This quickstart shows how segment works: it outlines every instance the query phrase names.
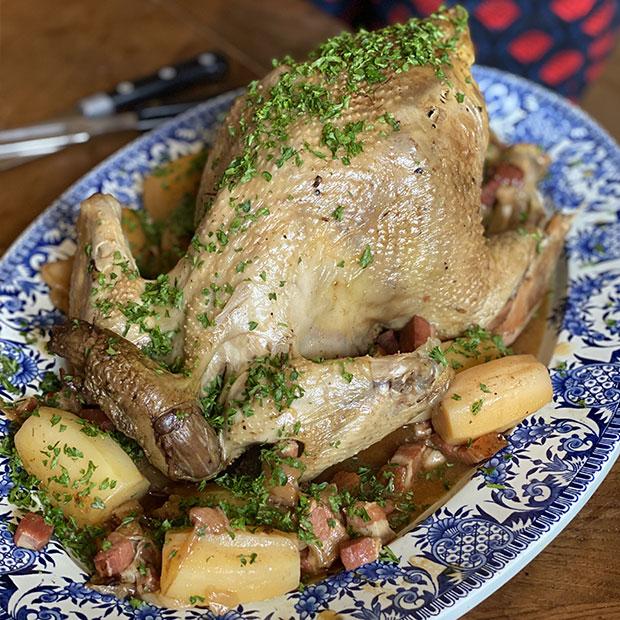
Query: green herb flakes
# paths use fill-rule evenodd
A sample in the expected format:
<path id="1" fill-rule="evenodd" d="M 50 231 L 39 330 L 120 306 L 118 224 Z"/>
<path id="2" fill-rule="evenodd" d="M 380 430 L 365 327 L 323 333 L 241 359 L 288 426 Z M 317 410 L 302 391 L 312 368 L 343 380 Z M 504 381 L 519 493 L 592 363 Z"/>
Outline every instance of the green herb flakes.
<path id="1" fill-rule="evenodd" d="M 483 399 L 477 399 L 471 404 L 470 409 L 472 415 L 477 415 L 481 410 L 484 402 Z"/>
<path id="2" fill-rule="evenodd" d="M 373 257 L 370 245 L 366 245 L 358 261 L 360 266 L 364 269 L 373 262 Z"/>

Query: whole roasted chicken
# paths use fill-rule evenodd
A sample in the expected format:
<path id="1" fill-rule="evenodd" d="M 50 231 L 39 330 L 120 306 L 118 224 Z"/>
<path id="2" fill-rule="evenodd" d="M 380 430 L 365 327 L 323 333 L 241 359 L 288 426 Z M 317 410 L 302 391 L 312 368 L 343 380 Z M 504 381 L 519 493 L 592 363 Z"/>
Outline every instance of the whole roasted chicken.
<path id="1" fill-rule="evenodd" d="M 284 62 L 234 103 L 213 145 L 203 175 L 196 211 L 196 232 L 186 254 L 169 273 L 149 282 L 141 278 L 121 227 L 119 203 L 109 195 L 94 195 L 82 204 L 78 225 L 78 251 L 71 282 L 70 321 L 53 335 L 51 349 L 67 358 L 83 376 L 85 387 L 121 430 L 141 443 L 152 463 L 172 478 L 197 480 L 212 477 L 250 446 L 292 436 L 302 444 L 306 479 L 361 450 L 395 429 L 422 416 L 445 390 L 452 372 L 442 362 L 434 339 L 411 353 L 372 357 L 366 354 L 380 330 L 400 328 L 415 314 L 432 323 L 440 339 L 455 337 L 474 324 L 513 340 L 538 302 L 561 248 L 567 222 L 556 215 L 546 226 L 534 186 L 546 169 L 545 157 L 531 146 L 512 153 L 521 159 L 522 186 L 532 189 L 520 207 L 520 220 L 528 225 L 490 235 L 485 232 L 481 194 L 490 134 L 484 101 L 469 71 L 474 58 L 464 12 L 458 9 L 378 31 L 343 34 L 323 44 L 306 63 Z"/>

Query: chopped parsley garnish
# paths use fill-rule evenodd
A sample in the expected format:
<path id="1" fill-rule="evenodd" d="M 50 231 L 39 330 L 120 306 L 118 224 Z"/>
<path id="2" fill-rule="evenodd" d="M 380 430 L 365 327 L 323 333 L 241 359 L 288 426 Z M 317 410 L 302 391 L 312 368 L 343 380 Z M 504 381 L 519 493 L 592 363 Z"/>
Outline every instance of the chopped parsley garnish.
<path id="1" fill-rule="evenodd" d="M 364 269 L 373 262 L 373 257 L 371 249 L 369 245 L 366 245 L 358 261 L 360 266 Z"/>
<path id="2" fill-rule="evenodd" d="M 145 289 L 141 296 L 141 300 L 146 304 L 152 306 L 165 306 L 169 307 L 180 308 L 182 303 L 183 295 L 182 291 L 175 286 L 170 284 L 168 274 L 160 274 L 154 282 L 146 282 Z"/>
<path id="3" fill-rule="evenodd" d="M 509 355 L 513 352 L 505 345 L 501 336 L 492 334 L 486 330 L 478 326 L 472 326 L 466 330 L 462 336 L 455 339 L 446 350 L 447 353 L 453 353 L 468 358 L 481 358 L 486 361 L 496 358 L 498 353 L 501 356 Z M 463 365 L 454 361 L 451 364 L 454 369 L 457 369 Z"/>
<path id="4" fill-rule="evenodd" d="M 381 116 L 380 119 L 387 123 L 387 124 L 391 126 L 394 131 L 400 131 L 400 122 L 389 112 L 387 112 Z"/>
<path id="5" fill-rule="evenodd" d="M 383 562 L 398 563 L 399 559 L 397 555 L 387 546 L 383 546 L 379 555 L 379 560 Z"/>
<path id="6" fill-rule="evenodd" d="M 331 214 L 333 218 L 337 221 L 341 221 L 343 217 L 344 212 L 344 208 L 342 205 L 338 205 Z"/>
<path id="7" fill-rule="evenodd" d="M 101 498 L 97 497 L 95 497 L 95 499 L 90 504 L 92 508 L 97 509 L 101 509 L 101 510 L 105 509 L 105 504 Z"/>
<path id="8" fill-rule="evenodd" d="M 214 429 L 218 431 L 224 426 L 225 418 L 223 412 L 223 405 L 218 401 L 223 387 L 223 380 L 222 376 L 218 376 L 211 381 L 205 388 L 203 392 L 203 396 L 200 398 L 200 402 L 203 414 L 205 418 Z"/>
<path id="9" fill-rule="evenodd" d="M 353 379 L 353 374 L 347 371 L 345 365 L 345 363 L 341 361 L 339 363 L 341 367 L 341 376 L 346 383 L 351 383 Z"/>
<path id="10" fill-rule="evenodd" d="M 39 384 L 39 388 L 41 392 L 45 394 L 57 392 L 61 389 L 62 383 L 60 379 L 52 372 L 48 372 L 44 373 L 42 381 Z"/>
<path id="11" fill-rule="evenodd" d="M 480 411 L 482 407 L 484 402 L 483 399 L 477 399 L 471 404 L 470 409 L 470 410 L 473 415 L 477 415 Z"/>
<path id="12" fill-rule="evenodd" d="M 198 314 L 196 318 L 204 328 L 207 328 L 213 326 L 214 324 L 210 319 L 206 312 L 205 312 Z"/>
<path id="13" fill-rule="evenodd" d="M 136 597 L 131 597 L 129 600 L 129 605 L 134 609 L 139 609 L 147 605 L 148 604 L 144 601 Z"/>
<path id="14" fill-rule="evenodd" d="M 344 165 L 349 165 L 351 158 L 357 155 L 363 151 L 363 143 L 357 139 L 357 135 L 364 130 L 366 125 L 364 120 L 349 122 L 341 129 L 329 122 L 324 125 L 321 137 L 321 145 L 327 146 L 331 153 L 334 160 L 339 157 Z"/>
<path id="15" fill-rule="evenodd" d="M 438 346 L 434 346 L 429 353 L 430 358 L 444 366 L 448 366 L 448 362 L 443 350 Z"/>
<path id="16" fill-rule="evenodd" d="M 254 552 L 248 555 L 244 554 L 241 554 L 237 557 L 239 557 L 241 566 L 245 566 L 249 564 L 254 564 L 257 558 L 257 553 Z"/>
<path id="17" fill-rule="evenodd" d="M 412 66 L 431 66 L 440 80 L 446 80 L 444 68 L 451 64 L 451 56 L 466 25 L 467 13 L 458 7 L 452 15 L 441 9 L 429 20 L 412 19 L 404 24 L 396 24 L 382 30 L 342 34 L 328 40 L 309 56 L 306 62 L 298 63 L 289 57 L 283 59 L 286 69 L 268 90 L 257 82 L 250 83 L 246 96 L 246 110 L 239 123 L 240 153 L 229 162 L 220 180 L 220 185 L 232 188 L 261 174 L 267 181 L 271 180 L 271 173 L 257 169 L 260 156 L 274 161 L 277 168 L 292 161 L 297 166 L 302 165 L 304 151 L 315 157 L 326 158 L 322 145 L 347 165 L 352 157 L 364 150 L 359 135 L 366 130 L 366 122 L 362 120 L 340 124 L 337 120 L 350 105 L 352 93 L 359 91 L 370 96 L 376 86 L 386 82 L 393 74 L 407 71 Z M 319 121 L 322 125 L 320 144 L 304 144 L 303 150 L 294 148 L 289 142 L 289 127 L 302 116 Z M 384 119 L 396 130 L 397 121 L 389 116 Z M 331 86 L 339 79 L 340 87 Z"/>
<path id="18" fill-rule="evenodd" d="M 13 385 L 14 377 L 19 371 L 19 365 L 16 359 L 13 359 L 3 354 L 0 354 L 0 386 L 7 392 L 13 394 L 19 394 L 20 392 L 18 388 Z"/>

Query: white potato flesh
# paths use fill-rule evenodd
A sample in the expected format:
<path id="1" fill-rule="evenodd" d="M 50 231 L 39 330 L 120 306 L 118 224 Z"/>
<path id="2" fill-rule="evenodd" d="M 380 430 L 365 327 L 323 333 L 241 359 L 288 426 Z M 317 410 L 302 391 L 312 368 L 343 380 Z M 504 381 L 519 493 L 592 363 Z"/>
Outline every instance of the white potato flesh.
<path id="1" fill-rule="evenodd" d="M 242 603 L 269 599 L 283 594 L 298 587 L 300 579 L 300 557 L 295 537 L 283 533 L 258 531 L 235 531 L 233 537 L 227 533 L 197 535 L 193 529 L 167 531 L 162 557 L 161 592 L 163 596 L 176 601 L 181 605 L 207 605 L 212 602 L 232 607 Z"/>
<path id="2" fill-rule="evenodd" d="M 127 501 L 141 498 L 148 490 L 149 482 L 139 471 L 127 453 L 108 435 L 89 436 L 83 432 L 84 426 L 78 417 L 71 413 L 53 408 L 41 407 L 36 414 L 31 415 L 23 424 L 15 436 L 15 446 L 26 470 L 40 481 L 51 502 L 60 508 L 66 516 L 75 518 L 79 525 L 97 524 L 106 520 L 114 510 Z"/>
<path id="3" fill-rule="evenodd" d="M 552 386 L 547 368 L 531 355 L 514 355 L 491 361 L 468 369 L 456 375 L 432 418 L 433 427 L 446 442 L 454 445 L 462 444 L 491 432 L 502 432 L 512 427 L 528 415 L 537 410 L 552 399 Z"/>

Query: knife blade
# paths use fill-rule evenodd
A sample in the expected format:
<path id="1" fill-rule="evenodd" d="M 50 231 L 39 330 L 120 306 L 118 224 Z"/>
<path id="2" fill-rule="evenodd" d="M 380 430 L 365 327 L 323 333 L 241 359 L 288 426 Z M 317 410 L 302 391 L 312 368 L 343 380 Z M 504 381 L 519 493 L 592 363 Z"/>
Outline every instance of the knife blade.
<path id="1" fill-rule="evenodd" d="M 22 127 L 0 130 L 0 171 L 19 165 L 21 159 L 26 162 L 43 155 L 53 153 L 67 146 L 85 142 L 95 136 L 111 132 L 136 129 L 143 131 L 153 127 L 199 103 L 194 101 L 129 110 L 143 101 L 177 92 L 193 85 L 219 82 L 228 72 L 228 61 L 216 52 L 205 52 L 189 60 L 173 65 L 163 67 L 153 74 L 130 81 L 122 81 L 112 91 L 96 93 L 80 100 L 76 107 L 79 113 Z"/>
<path id="2" fill-rule="evenodd" d="M 134 130 L 144 131 L 154 128 L 162 122 L 179 114 L 197 105 L 200 101 L 189 101 L 180 103 L 149 107 L 130 112 L 124 112 L 104 117 L 89 118 L 81 116 L 73 116 L 25 127 L 0 131 L 0 171 L 9 169 L 43 155 L 54 153 L 67 146 L 86 142 L 95 136 L 117 131 Z"/>

